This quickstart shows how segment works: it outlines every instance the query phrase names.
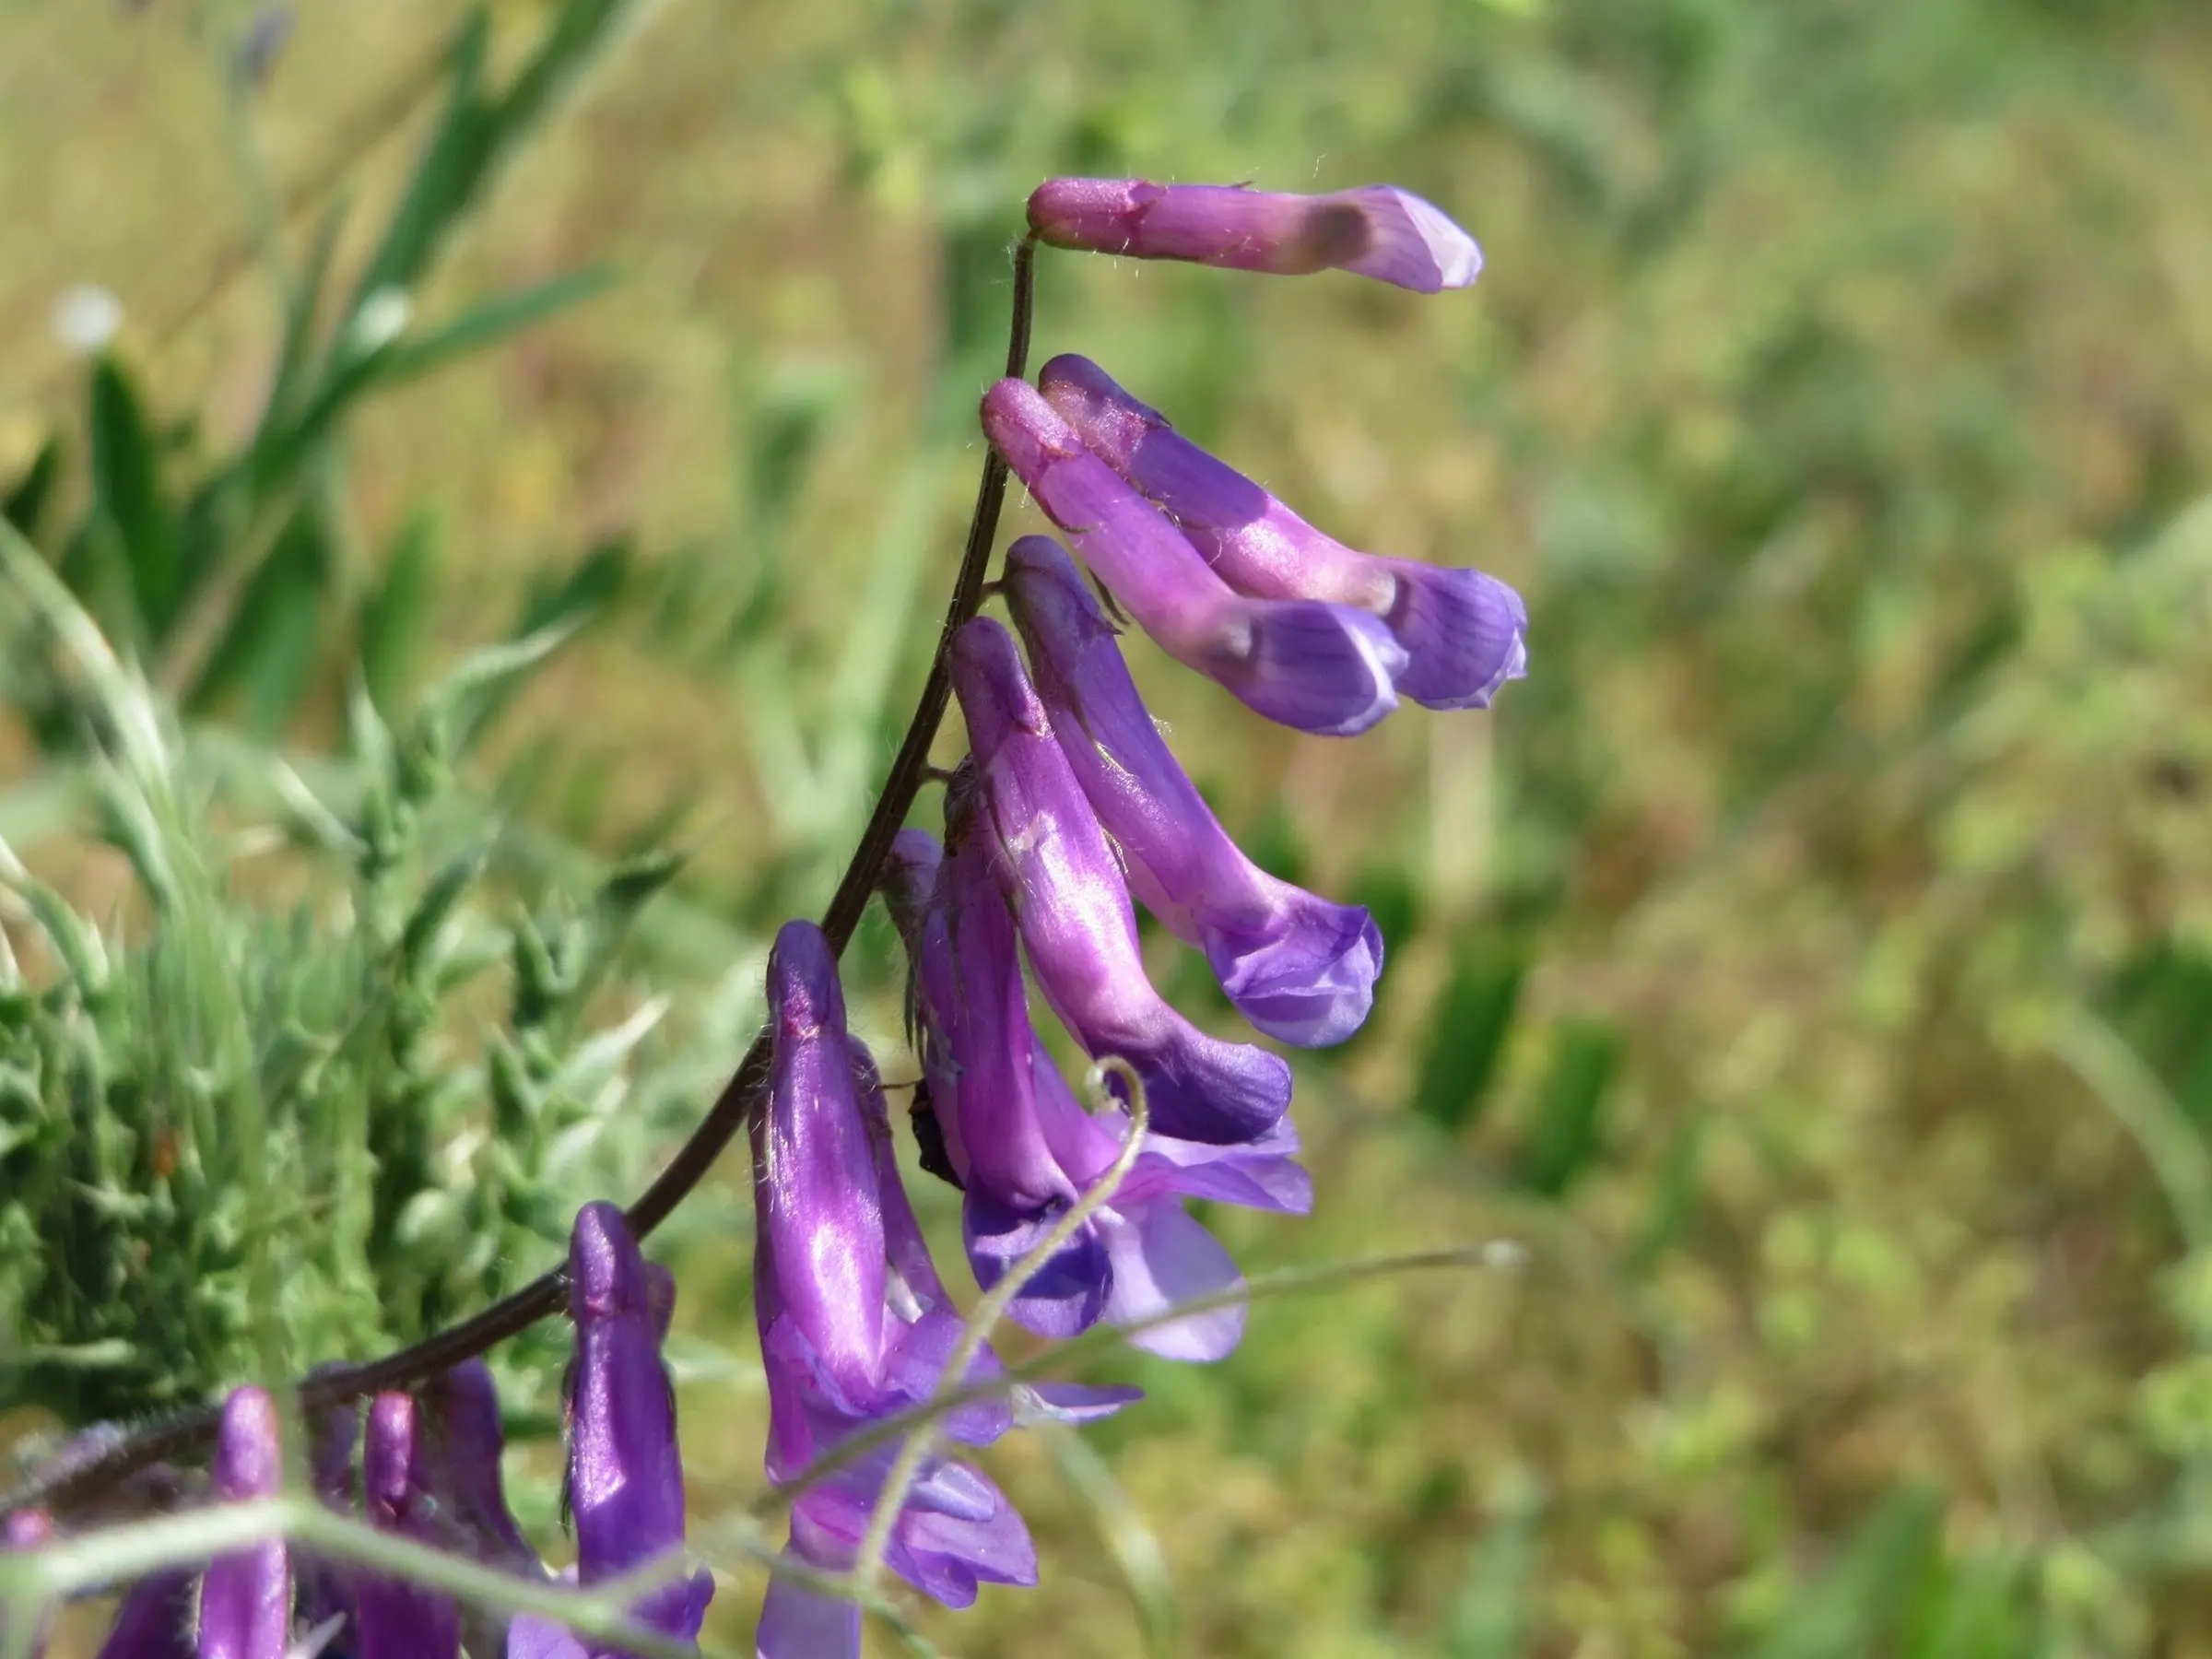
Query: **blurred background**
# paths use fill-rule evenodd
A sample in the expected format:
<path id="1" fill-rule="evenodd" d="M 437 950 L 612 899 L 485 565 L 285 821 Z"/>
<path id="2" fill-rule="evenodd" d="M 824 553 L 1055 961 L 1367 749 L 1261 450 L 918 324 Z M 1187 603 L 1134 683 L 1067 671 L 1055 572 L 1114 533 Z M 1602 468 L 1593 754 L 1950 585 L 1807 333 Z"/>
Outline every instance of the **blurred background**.
<path id="1" fill-rule="evenodd" d="M 1381 1277 L 1257 1307 L 1242 1348 L 1214 1368 L 1127 1358 L 1149 1401 L 1079 1446 L 1013 1436 L 985 1458 L 1038 1535 L 1045 1582 L 922 1625 L 963 1655 L 2212 1654 L 2212 15 L 2183 0 L 817 0 L 16 6 L 0 14 L 0 506 L 118 647 L 143 667 L 177 735 L 178 819 L 159 833 L 206 838 L 225 935 L 265 974 L 401 954 L 474 916 L 456 948 L 485 978 L 435 967 L 364 1182 L 360 1258 L 296 1298 L 276 1339 L 245 1292 L 211 1326 L 108 1328 L 89 1257 L 154 1223 L 60 1239 L 32 1189 L 69 1163 L 65 1113 L 0 1113 L 0 1409 L 18 1433 L 159 1405 L 234 1377 L 254 1340 L 295 1369 L 409 1335 L 550 1265 L 577 1194 L 632 1193 L 732 1065 L 757 1017 L 765 942 L 783 917 L 819 911 L 864 820 L 934 641 L 980 459 L 973 404 L 1004 350 L 1009 252 L 1027 192 L 1053 173 L 1247 182 L 1291 191 L 1393 181 L 1465 223 L 1488 266 L 1473 291 L 1425 300 L 1338 275 L 1295 281 L 1047 253 L 1041 261 L 1035 362 L 1078 349 L 1341 539 L 1374 551 L 1480 566 L 1520 586 L 1531 608 L 1530 675 L 1485 716 L 1406 709 L 1359 744 L 1265 726 L 1144 645 L 1131 651 L 1172 743 L 1254 857 L 1373 909 L 1392 942 L 1370 1027 L 1347 1049 L 1301 1060 L 1300 1117 L 1320 1199 L 1308 1221 L 1221 1212 L 1209 1219 L 1252 1272 L 1441 1245 L 1491 1244 L 1481 1271 Z M 161 856 L 106 794 L 84 724 L 37 647 L 53 618 L 11 632 L 0 716 L 0 832 L 94 937 L 5 918 L 33 985 L 68 982 L 125 1129 L 114 1191 L 169 1177 L 147 1102 L 178 901 Z M 665 1238 L 684 1283 L 679 1373 L 695 1514 L 751 1500 L 765 1403 L 751 1348 L 746 1177 L 731 1158 Z M 247 998 L 265 1107 L 312 1142 L 349 980 Z M 879 917 L 852 967 L 862 1026 L 903 1078 L 894 941 Z M 1186 1010 L 1230 1029 L 1201 960 L 1155 938 L 1157 977 Z M 487 1173 L 480 1098 L 546 1148 Z M 725 1588 L 709 1635 L 740 1646 L 757 1579 Z M 536 662 L 478 655 L 549 625 L 573 636 Z M 933 1230 L 957 1237 L 949 1190 L 916 1178 Z"/>

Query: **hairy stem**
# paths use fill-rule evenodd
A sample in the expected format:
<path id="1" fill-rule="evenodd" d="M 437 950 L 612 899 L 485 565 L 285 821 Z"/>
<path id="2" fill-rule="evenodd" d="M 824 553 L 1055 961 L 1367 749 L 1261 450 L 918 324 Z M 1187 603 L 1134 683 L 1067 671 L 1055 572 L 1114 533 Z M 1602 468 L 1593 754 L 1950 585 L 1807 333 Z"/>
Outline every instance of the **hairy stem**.
<path id="1" fill-rule="evenodd" d="M 948 654 L 952 636 L 979 608 L 1006 491 L 1008 469 L 994 451 L 987 451 L 960 564 L 928 676 L 897 756 L 820 925 L 841 956 L 860 920 L 888 850 L 930 770 L 928 757 L 950 698 Z M 564 1274 L 556 1269 L 488 1308 L 407 1347 L 364 1364 L 322 1368 L 297 1390 L 303 1414 L 378 1392 L 408 1387 L 469 1359 L 561 1310 L 566 1291 Z M 210 1444 L 218 1420 L 218 1408 L 207 1406 L 152 1423 L 95 1458 L 76 1460 L 0 1498 L 0 1512 L 30 1507 L 63 1509 L 83 1503 L 150 1463 L 182 1457 Z M 768 1076 L 769 1042 L 765 1030 L 754 1040 L 707 1114 L 677 1154 L 626 1213 L 629 1226 L 641 1241 L 677 1209 L 757 1109 Z M 1011 378 L 1025 374 L 1032 317 L 1035 241 L 1026 234 L 1014 250 L 1015 278 L 1006 372 Z"/>

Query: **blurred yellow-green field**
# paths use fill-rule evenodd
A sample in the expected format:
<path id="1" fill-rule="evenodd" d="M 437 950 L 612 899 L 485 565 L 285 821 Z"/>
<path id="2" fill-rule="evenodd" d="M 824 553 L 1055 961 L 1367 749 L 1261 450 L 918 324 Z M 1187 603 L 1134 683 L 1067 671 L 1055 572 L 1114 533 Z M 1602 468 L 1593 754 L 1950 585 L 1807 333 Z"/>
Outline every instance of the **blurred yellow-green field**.
<path id="1" fill-rule="evenodd" d="M 1262 1301 L 1229 1362 L 1110 1361 L 1151 1398 L 1084 1442 L 1016 1435 L 985 1455 L 1037 1533 L 1043 1584 L 916 1618 L 947 1653 L 1299 1659 L 2212 1655 L 2212 12 L 2188 0 L 1397 0 L 1366 8 L 1294 0 L 818 0 L 797 5 L 641 4 L 500 167 L 406 300 L 410 327 L 587 266 L 612 278 L 582 304 L 363 404 L 312 477 L 336 526 L 300 587 L 271 591 L 284 648 L 228 653 L 251 562 L 148 665 L 191 721 L 304 757 L 335 745 L 362 629 L 395 559 L 420 570 L 418 637 L 382 671 L 408 685 L 493 637 L 596 548 L 621 591 L 469 757 L 470 784 L 563 860 L 674 841 L 692 854 L 608 994 L 674 999 L 687 1098 L 702 1109 L 750 1027 L 767 937 L 828 899 L 923 681 L 982 453 L 973 402 L 997 371 L 1023 196 L 1051 173 L 1416 189 L 1474 231 L 1488 263 L 1472 291 L 1424 299 L 1337 275 L 1296 280 L 1046 253 L 1032 361 L 1077 349 L 1347 543 L 1499 574 L 1528 598 L 1530 673 L 1485 714 L 1404 711 L 1355 744 L 1275 730 L 1139 642 L 1132 665 L 1181 757 L 1261 863 L 1375 911 L 1391 940 L 1374 1018 L 1347 1050 L 1300 1058 L 1299 1117 L 1319 1194 L 1312 1218 L 1210 1215 L 1249 1272 L 1488 1243 L 1483 1267 L 1389 1277 Z M 300 0 L 264 76 L 240 65 L 253 7 L 156 0 L 0 11 L 0 489 L 62 433 L 56 501 L 85 495 L 87 369 L 54 330 L 64 295 L 91 283 L 122 303 L 116 347 L 178 456 L 244 442 L 280 358 L 282 300 L 328 222 L 337 273 L 358 272 L 437 120 L 457 6 Z M 694 1518 L 736 1511 L 762 1488 L 741 1153 L 675 1238 L 686 1337 L 735 1361 L 678 1370 Z M 0 834 L 89 908 L 127 917 L 113 861 L 43 810 L 46 753 L 21 711 L 0 715 Z M 871 920 L 853 982 L 888 1077 L 906 1078 L 893 935 Z M 1230 1029 L 1201 960 L 1156 937 L 1155 978 L 1186 1010 Z M 491 72 L 524 62 L 554 6 L 492 6 Z M 730 1574 L 707 1638 L 743 1652 L 760 1579 Z M 914 1178 L 948 1274 L 959 1262 L 957 1199 Z"/>

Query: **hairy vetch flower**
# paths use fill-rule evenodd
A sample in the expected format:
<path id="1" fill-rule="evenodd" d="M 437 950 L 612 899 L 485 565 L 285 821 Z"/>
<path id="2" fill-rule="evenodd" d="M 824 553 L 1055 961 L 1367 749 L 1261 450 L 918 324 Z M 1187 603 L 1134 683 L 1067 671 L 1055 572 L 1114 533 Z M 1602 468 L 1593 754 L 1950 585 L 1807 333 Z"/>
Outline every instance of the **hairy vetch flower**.
<path id="1" fill-rule="evenodd" d="M 1337 267 L 1425 293 L 1470 286 L 1481 269 L 1482 254 L 1473 239 L 1432 204 L 1394 186 L 1373 185 L 1318 195 L 1262 192 L 1240 186 L 1166 185 L 1137 180 L 1061 178 L 1047 181 L 1033 192 L 1027 206 L 1030 228 L 1041 240 L 1059 247 L 1145 258 L 1174 259 L 1241 270 L 1298 276 Z"/>
<path id="2" fill-rule="evenodd" d="M 572 1229 L 567 1269 L 577 1347 L 568 1381 L 570 1450 L 568 1493 L 577 1540 L 579 1582 L 586 1585 L 627 1573 L 682 1548 L 685 1533 L 684 1498 L 673 1393 L 660 1354 L 673 1294 L 672 1284 L 650 1271 L 617 1206 L 602 1202 L 583 1206 Z M 704 1571 L 643 1596 L 629 1611 L 637 1620 L 679 1639 L 696 1638 L 713 1592 L 712 1576 Z M 596 1659 L 597 1653 L 550 1622 L 524 1616 L 514 1619 L 507 1643 L 510 1659 Z"/>
<path id="3" fill-rule="evenodd" d="M 772 1050 L 770 1103 L 753 1124 L 756 1219 L 755 1298 L 771 1415 L 765 1468 L 771 1482 L 785 1487 L 855 1432 L 929 1400 L 959 1340 L 962 1321 L 947 1298 L 900 1180 L 879 1082 L 865 1050 L 848 1037 L 834 956 L 818 927 L 794 921 L 780 931 L 769 969 Z M 951 1607 L 971 1605 L 981 1583 L 1035 1583 L 1035 1555 L 1018 1512 L 985 1477 L 961 1462 L 928 1458 L 893 1527 L 883 1563 L 922 1592 Z M 802 1489 L 794 1500 L 787 1558 L 803 1568 L 832 1572 L 851 1568 L 899 1443 L 891 1439 Z M 763 1659 L 830 1659 L 859 1653 L 860 1609 L 779 1575 L 770 1585 L 756 1644 Z M 978 1445 L 999 1437 L 1023 1410 L 1080 1419 L 1119 1407 L 1133 1390 L 1015 1389 L 1015 1404 L 991 1399 L 951 1411 L 942 1427 L 954 1439 Z M 996 1359 L 982 1349 L 965 1380 L 973 1383 L 996 1373 Z"/>
<path id="4" fill-rule="evenodd" d="M 1012 635 L 995 620 L 979 618 L 964 625 L 952 644 L 950 674 L 970 735 L 974 785 L 981 793 L 976 818 L 1000 887 L 1011 904 L 1041 989 L 1069 1031 L 1093 1058 L 1112 1054 L 1130 1062 L 1144 1084 L 1152 1124 L 1164 1135 L 1218 1145 L 1252 1142 L 1270 1132 L 1288 1109 L 1293 1082 L 1281 1058 L 1252 1045 L 1227 1042 L 1199 1031 L 1161 998 L 1146 977 L 1129 895 L 1114 855 L 1025 672 Z"/>
<path id="5" fill-rule="evenodd" d="M 1358 607 L 1384 620 L 1406 657 L 1394 682 L 1398 692 L 1433 709 L 1486 707 L 1501 685 L 1525 673 L 1526 607 L 1512 588 L 1478 570 L 1446 568 L 1356 551 L 1316 530 L 1261 487 L 1183 438 L 1155 410 L 1136 400 L 1088 359 L 1068 353 L 1047 362 L 1038 380 L 1044 399 L 1074 428 L 1086 446 L 1164 512 L 1231 589 L 1260 598 L 1321 600 Z"/>
<path id="6" fill-rule="evenodd" d="M 1129 887 L 1171 934 L 1203 949 L 1226 994 L 1255 1027 L 1277 1040 L 1316 1047 L 1344 1041 L 1365 1021 L 1383 960 L 1383 939 L 1364 908 L 1330 902 L 1258 869 L 1223 830 L 1155 727 L 1121 656 L 1113 627 L 1066 553 L 1048 537 L 1018 540 L 1006 556 L 1004 587 L 1055 737 L 1105 830 L 1124 857 Z"/>
<path id="7" fill-rule="evenodd" d="M 1075 429 L 1026 382 L 1006 378 L 982 399 L 982 422 L 989 440 L 1047 515 L 1068 534 L 1087 563 L 1136 622 L 1178 661 L 1219 683 L 1257 712 L 1293 729 L 1348 736 L 1364 731 L 1395 709 L 1394 677 L 1406 667 L 1406 655 L 1382 621 L 1360 608 L 1310 601 L 1258 600 L 1235 593 L 1156 508 L 1087 447 Z"/>
<path id="8" fill-rule="evenodd" d="M 1029 1020 L 1013 922 L 982 848 L 971 836 L 947 858 L 920 904 L 906 897 L 895 904 L 914 963 L 921 1041 L 948 1054 L 956 1077 L 935 1095 L 940 1119 L 957 1125 L 965 1241 L 979 1281 L 988 1289 L 1032 1251 L 1118 1158 L 1133 1125 L 1124 1110 L 1086 1112 L 1037 1041 Z M 1299 1213 L 1311 1206 L 1311 1180 L 1292 1160 L 1296 1138 L 1287 1118 L 1257 1144 L 1213 1147 L 1148 1133 L 1135 1163 L 1115 1192 L 1010 1302 L 1010 1316 L 1041 1335 L 1072 1336 L 1100 1319 L 1137 1326 L 1134 1343 L 1174 1359 L 1211 1360 L 1224 1356 L 1241 1337 L 1245 1310 L 1232 1303 L 1163 1324 L 1150 1324 L 1180 1303 L 1232 1291 L 1243 1281 L 1231 1257 L 1182 1206 L 1190 1196 Z M 910 845 L 906 874 L 920 873 L 924 862 Z"/>

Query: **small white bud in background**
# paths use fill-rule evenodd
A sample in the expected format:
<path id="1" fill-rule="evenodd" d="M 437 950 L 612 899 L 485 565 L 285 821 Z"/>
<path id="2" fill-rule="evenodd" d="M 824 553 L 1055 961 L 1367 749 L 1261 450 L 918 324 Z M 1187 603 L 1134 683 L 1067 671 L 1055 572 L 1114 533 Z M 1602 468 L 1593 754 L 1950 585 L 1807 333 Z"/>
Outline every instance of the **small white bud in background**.
<path id="1" fill-rule="evenodd" d="M 102 350 L 119 332 L 124 315 L 122 304 L 112 292 L 96 284 L 78 284 L 66 290 L 56 302 L 52 316 L 52 327 L 55 339 L 68 350 L 81 356 L 91 356 Z"/>
<path id="2" fill-rule="evenodd" d="M 1500 1238 L 1488 1241 L 1482 1248 L 1481 1258 L 1484 1265 L 1494 1271 L 1505 1274 L 1517 1274 L 1526 1265 L 1529 1253 L 1526 1245 L 1519 1240 Z"/>
<path id="3" fill-rule="evenodd" d="M 403 289 L 389 287 L 377 289 L 364 298 L 348 328 L 348 343 L 356 353 L 364 357 L 386 347 L 405 332 L 412 318 L 412 301 Z"/>

